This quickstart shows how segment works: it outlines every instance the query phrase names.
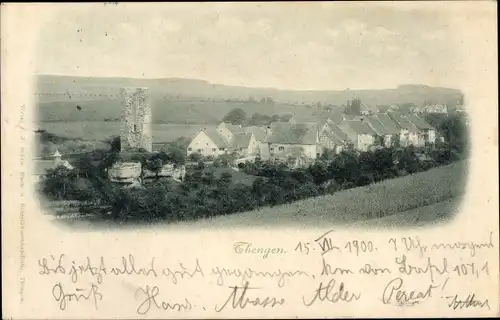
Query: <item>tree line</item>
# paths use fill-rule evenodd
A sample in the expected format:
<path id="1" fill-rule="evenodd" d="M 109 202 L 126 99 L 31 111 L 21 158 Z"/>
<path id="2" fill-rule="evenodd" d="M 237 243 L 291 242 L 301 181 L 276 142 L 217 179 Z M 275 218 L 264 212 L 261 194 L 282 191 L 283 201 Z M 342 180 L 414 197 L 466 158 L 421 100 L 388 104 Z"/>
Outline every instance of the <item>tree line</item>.
<path id="1" fill-rule="evenodd" d="M 287 121 L 291 118 L 291 115 L 273 115 L 271 116 L 258 113 L 254 113 L 250 118 L 245 111 L 240 108 L 236 108 L 227 113 L 222 120 L 223 122 L 230 123 L 235 125 L 250 126 L 257 126 L 268 125 L 272 123 L 272 122 Z"/>

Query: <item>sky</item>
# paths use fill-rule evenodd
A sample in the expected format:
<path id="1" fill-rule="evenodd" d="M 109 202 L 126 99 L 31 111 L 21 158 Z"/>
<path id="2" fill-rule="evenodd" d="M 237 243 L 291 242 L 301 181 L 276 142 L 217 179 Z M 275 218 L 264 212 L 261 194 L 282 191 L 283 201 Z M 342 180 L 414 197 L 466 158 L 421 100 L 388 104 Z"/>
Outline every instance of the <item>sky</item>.
<path id="1" fill-rule="evenodd" d="M 423 84 L 446 87 L 457 87 L 463 74 L 459 32 L 454 27 L 453 10 L 444 11 L 442 6 L 429 3 L 339 3 L 318 2 L 314 3 L 229 3 L 83 4 L 61 5 L 40 30 L 37 47 L 36 74 L 153 78 L 186 78 L 203 79 L 213 83 L 254 87 L 271 87 L 283 89 L 331 90 L 393 88 L 403 84 Z"/>

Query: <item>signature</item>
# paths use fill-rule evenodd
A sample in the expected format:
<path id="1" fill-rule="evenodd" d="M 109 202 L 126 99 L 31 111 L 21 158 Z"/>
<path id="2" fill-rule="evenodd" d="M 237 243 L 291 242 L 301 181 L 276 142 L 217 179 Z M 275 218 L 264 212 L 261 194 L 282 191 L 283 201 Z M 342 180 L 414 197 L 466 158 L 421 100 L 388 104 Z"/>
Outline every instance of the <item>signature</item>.
<path id="1" fill-rule="evenodd" d="M 448 305 L 448 307 L 455 309 L 454 310 L 458 309 L 471 308 L 469 307 L 479 308 L 483 308 L 487 307 L 489 310 L 490 308 L 488 299 L 487 299 L 483 301 L 474 299 L 476 298 L 475 293 L 471 293 L 473 294 L 470 294 L 464 299 L 459 298 L 458 294 L 457 294 L 453 296 L 449 296 L 445 297 L 449 300 Z"/>
<path id="2" fill-rule="evenodd" d="M 233 286 L 235 287 L 230 287 L 232 290 L 229 296 L 223 305 L 219 308 L 215 305 L 215 311 L 220 312 L 229 304 L 234 309 L 238 308 L 243 309 L 249 304 L 254 306 L 267 307 L 267 306 L 274 307 L 277 305 L 281 305 L 285 303 L 285 298 L 278 299 L 274 297 L 264 297 L 263 299 L 258 297 L 252 298 L 247 297 L 247 291 L 250 289 L 258 289 L 256 288 L 249 287 L 249 282 L 247 281 L 243 287 Z"/>
<path id="3" fill-rule="evenodd" d="M 139 315 L 143 315 L 147 314 L 152 306 L 156 307 L 157 309 L 170 310 L 182 311 L 187 310 L 191 310 L 192 306 L 189 300 L 185 299 L 185 304 L 176 303 L 172 303 L 163 301 L 160 302 L 156 300 L 160 292 L 159 288 L 156 286 L 151 287 L 147 285 L 145 288 L 139 288 L 135 294 L 136 300 L 139 293 L 145 294 L 146 298 L 139 306 L 136 311 Z"/>
<path id="4" fill-rule="evenodd" d="M 89 300 L 93 298 L 95 308 L 97 311 L 97 301 L 102 299 L 102 294 L 98 291 L 99 289 L 97 285 L 93 284 L 88 292 L 85 293 L 86 290 L 84 289 L 77 288 L 75 293 L 65 293 L 61 284 L 62 283 L 56 283 L 52 289 L 52 294 L 55 300 L 59 302 L 59 306 L 61 310 L 65 310 L 67 306 L 68 302 L 74 301 L 78 302 L 81 300 Z"/>
<path id="5" fill-rule="evenodd" d="M 432 290 L 436 288 L 440 287 L 440 285 L 429 285 L 425 291 L 418 291 L 414 290 L 408 291 L 404 290 L 403 286 L 404 282 L 402 278 L 395 278 L 388 283 L 385 288 L 382 295 L 382 303 L 387 304 L 393 303 L 393 297 L 397 303 L 402 306 L 414 305 L 419 303 L 428 298 L 432 297 Z"/>
<path id="6" fill-rule="evenodd" d="M 350 302 L 353 300 L 359 300 L 361 296 L 361 293 L 350 293 L 345 287 L 344 283 L 342 281 L 338 287 L 338 288 L 335 287 L 336 283 L 335 279 L 331 279 L 325 287 L 322 281 L 319 285 L 318 289 L 316 289 L 313 297 L 307 303 L 304 297 L 302 297 L 303 302 L 305 306 L 311 306 L 318 299 L 321 301 L 329 300 L 332 303 L 336 303 L 340 301 Z"/>

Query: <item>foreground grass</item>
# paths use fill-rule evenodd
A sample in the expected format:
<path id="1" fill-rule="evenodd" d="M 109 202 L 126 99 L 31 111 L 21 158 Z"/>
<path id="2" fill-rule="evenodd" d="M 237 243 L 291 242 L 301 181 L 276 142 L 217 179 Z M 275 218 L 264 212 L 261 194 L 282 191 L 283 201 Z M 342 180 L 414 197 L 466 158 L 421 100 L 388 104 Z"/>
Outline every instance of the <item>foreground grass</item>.
<path id="1" fill-rule="evenodd" d="M 395 179 L 387 180 L 364 187 L 355 188 L 338 192 L 332 195 L 321 196 L 274 207 L 268 207 L 244 213 L 221 216 L 195 222 L 182 223 L 187 225 L 196 224 L 218 227 L 255 226 L 271 226 L 302 225 L 318 226 L 329 224 L 353 224 L 362 221 L 376 219 L 384 217 L 395 217 L 412 226 L 418 219 L 408 219 L 398 214 L 419 216 L 410 210 L 445 202 L 444 209 L 433 213 L 432 208 L 427 210 L 422 221 L 445 218 L 457 208 L 465 189 L 467 170 L 467 161 L 461 161 L 450 165 L 432 169 L 428 171 Z"/>
<path id="2" fill-rule="evenodd" d="M 285 227 L 289 226 L 312 227 L 318 227 L 328 225 L 339 225 L 359 227 L 363 228 L 373 226 L 413 227 L 417 224 L 424 224 L 447 220 L 459 206 L 460 200 L 465 190 L 467 171 L 467 161 L 462 161 L 446 166 L 432 169 L 428 171 L 399 178 L 384 181 L 364 187 L 355 188 L 338 192 L 332 195 L 322 196 L 273 207 L 267 207 L 248 212 L 232 214 L 194 221 L 167 224 L 163 222 L 141 225 L 148 228 L 153 226 L 173 228 L 223 228 L 246 227 Z M 72 219 L 64 219 L 65 223 L 74 227 L 79 225 L 85 227 L 95 226 L 96 221 Z M 108 228 L 123 227 L 114 225 L 111 221 L 103 224 Z"/>

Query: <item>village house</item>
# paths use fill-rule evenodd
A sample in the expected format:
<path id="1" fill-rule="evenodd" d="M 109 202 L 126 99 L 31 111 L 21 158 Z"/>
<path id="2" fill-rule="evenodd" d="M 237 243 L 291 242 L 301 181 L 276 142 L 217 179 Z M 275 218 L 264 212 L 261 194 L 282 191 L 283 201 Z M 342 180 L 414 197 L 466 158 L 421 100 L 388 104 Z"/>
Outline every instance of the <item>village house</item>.
<path id="1" fill-rule="evenodd" d="M 247 157 L 254 156 L 258 155 L 260 151 L 260 146 L 255 137 L 253 133 L 242 132 L 244 133 L 238 133 L 233 136 L 230 143 L 229 152 L 235 152 L 239 155 L 243 157 Z"/>
<path id="2" fill-rule="evenodd" d="M 426 104 L 424 110 L 425 108 L 425 112 L 430 113 L 441 113 L 445 114 L 448 113 L 448 108 L 446 104 Z"/>
<path id="3" fill-rule="evenodd" d="M 315 123 L 318 125 L 318 129 L 321 134 L 324 128 L 327 123 L 339 124 L 343 122 L 346 118 L 345 114 L 340 110 L 336 110 L 334 111 L 323 111 L 318 113 L 308 114 L 293 114 L 291 118 L 290 118 L 288 122 L 293 124 L 302 123 Z"/>
<path id="4" fill-rule="evenodd" d="M 246 127 L 244 128 L 245 132 L 250 133 L 252 133 L 258 145 L 258 150 L 257 154 L 262 160 L 266 160 L 269 159 L 269 150 L 268 145 L 265 141 L 267 135 L 270 134 L 270 129 L 266 127 L 250 126 L 251 127 Z"/>
<path id="5" fill-rule="evenodd" d="M 369 125 L 376 133 L 377 138 L 381 140 L 375 140 L 375 144 L 384 147 L 391 147 L 393 144 L 393 140 L 397 135 L 399 130 L 397 128 L 395 123 L 389 118 L 385 123 L 380 119 L 379 114 L 373 114 L 367 115 L 359 119 Z M 386 123 L 389 123 L 389 126 L 386 126 Z"/>
<path id="6" fill-rule="evenodd" d="M 332 150 L 337 154 L 343 151 L 348 144 L 349 140 L 346 134 L 334 123 L 328 122 L 322 129 L 321 134 L 320 132 L 319 138 L 320 144 L 323 150 L 327 149 Z"/>
<path id="7" fill-rule="evenodd" d="M 210 156 L 216 157 L 223 154 L 227 153 L 230 145 L 229 141 L 225 137 L 221 135 L 217 129 L 211 128 L 207 128 L 200 131 L 193 139 L 190 143 L 187 148 L 187 155 L 189 156 L 194 153 L 197 153 L 205 157 Z"/>
<path id="8" fill-rule="evenodd" d="M 73 170 L 75 168 L 66 160 L 62 160 L 62 156 L 57 149 L 51 159 L 44 160 L 42 159 L 35 159 L 34 164 L 33 177 L 35 182 L 41 182 L 44 178 L 46 176 L 47 170 L 56 168 L 62 166 L 69 170 Z"/>
<path id="9" fill-rule="evenodd" d="M 216 157 L 224 154 L 235 153 L 242 157 L 256 156 L 260 154 L 265 138 L 265 129 L 256 127 L 251 127 L 247 128 L 222 122 L 217 128 L 207 128 L 200 131 L 193 139 L 187 147 L 187 155 L 189 156 L 194 153 L 198 153 L 205 157 L 211 156 Z"/>
<path id="10" fill-rule="evenodd" d="M 347 136 L 350 142 L 353 144 L 354 148 L 360 151 L 369 151 L 370 147 L 375 145 L 377 134 L 368 124 L 363 121 L 359 120 L 347 120 L 342 123 L 339 127 Z"/>
<path id="11" fill-rule="evenodd" d="M 412 122 L 419 130 L 418 135 L 418 143 L 417 145 L 421 146 L 427 144 L 435 144 L 436 140 L 436 129 L 429 124 L 426 120 L 414 114 L 407 115 L 408 120 Z"/>
<path id="12" fill-rule="evenodd" d="M 270 129 L 270 135 L 266 138 L 266 142 L 269 146 L 270 160 L 275 161 L 285 162 L 292 166 L 299 166 L 304 165 L 312 160 L 316 159 L 319 155 L 321 151 L 319 145 L 318 127 L 317 124 L 311 123 L 299 123 L 295 124 L 287 122 L 276 122 L 271 124 Z"/>
<path id="13" fill-rule="evenodd" d="M 240 126 L 242 125 L 234 125 L 230 123 L 223 122 L 218 125 L 216 129 L 220 136 L 221 136 L 229 143 L 232 139 L 234 135 L 239 133 L 243 133 L 246 131 Z"/>
<path id="14" fill-rule="evenodd" d="M 400 131 L 399 138 L 400 136 L 400 146 L 405 147 L 411 145 L 419 146 L 419 129 L 401 113 L 394 112 L 387 113 L 391 119 L 397 124 Z"/>
<path id="15" fill-rule="evenodd" d="M 385 134 L 384 135 L 384 145 L 387 147 L 394 146 L 395 142 L 400 140 L 399 133 L 400 135 L 400 129 L 398 126 L 387 113 L 378 113 L 376 116 L 379 122 L 383 125 Z"/>
<path id="16" fill-rule="evenodd" d="M 347 135 L 337 126 L 347 119 L 346 118 L 342 111 L 324 111 L 319 113 L 310 115 L 306 114 L 297 115 L 293 114 L 288 123 L 294 124 L 307 123 L 316 125 L 318 129 L 319 145 L 319 153 L 323 152 L 323 150 L 328 149 L 334 150 L 336 153 L 340 153 L 347 144 Z"/>

